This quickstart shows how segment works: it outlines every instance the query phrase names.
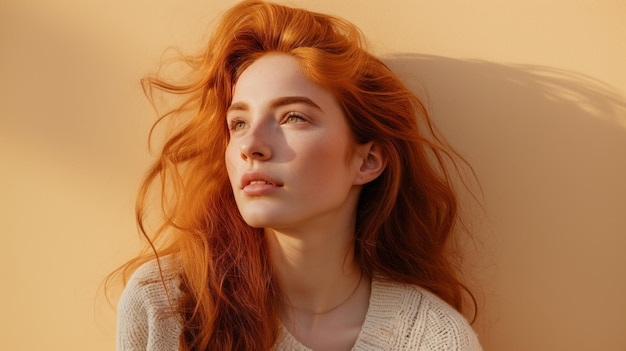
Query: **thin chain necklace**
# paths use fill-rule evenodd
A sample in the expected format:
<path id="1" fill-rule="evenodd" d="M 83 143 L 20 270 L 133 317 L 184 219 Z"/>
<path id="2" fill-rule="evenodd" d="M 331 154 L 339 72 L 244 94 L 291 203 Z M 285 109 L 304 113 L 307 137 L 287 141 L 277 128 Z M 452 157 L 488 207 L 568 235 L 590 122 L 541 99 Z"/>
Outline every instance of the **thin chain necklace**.
<path id="1" fill-rule="evenodd" d="M 354 295 L 358 289 L 361 283 L 363 276 L 363 270 L 361 270 L 360 276 L 356 286 L 348 296 L 338 304 L 328 309 L 321 311 L 318 312 L 308 311 L 304 309 L 297 308 L 292 306 L 293 309 L 296 310 L 306 312 L 313 315 L 322 315 L 327 314 L 337 309 L 349 301 Z"/>

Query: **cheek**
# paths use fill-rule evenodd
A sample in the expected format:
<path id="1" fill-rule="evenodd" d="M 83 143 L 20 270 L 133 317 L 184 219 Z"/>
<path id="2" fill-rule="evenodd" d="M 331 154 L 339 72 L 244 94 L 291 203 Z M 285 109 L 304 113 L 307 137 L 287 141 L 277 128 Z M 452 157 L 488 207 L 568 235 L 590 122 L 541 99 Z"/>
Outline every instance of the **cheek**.
<path id="1" fill-rule="evenodd" d="M 328 139 L 314 143 L 311 148 L 307 150 L 306 158 L 310 160 L 314 160 L 315 166 L 318 170 L 318 173 L 323 172 L 328 176 L 344 171 L 350 168 L 351 159 L 348 155 L 352 154 L 350 148 L 343 135 L 336 135 L 333 137 L 329 137 Z"/>
<path id="2" fill-rule="evenodd" d="M 234 157 L 239 157 L 238 153 L 234 149 L 231 145 L 232 144 L 228 144 L 224 155 L 226 168 L 231 184 L 235 184 L 233 182 L 235 175 L 235 161 Z"/>

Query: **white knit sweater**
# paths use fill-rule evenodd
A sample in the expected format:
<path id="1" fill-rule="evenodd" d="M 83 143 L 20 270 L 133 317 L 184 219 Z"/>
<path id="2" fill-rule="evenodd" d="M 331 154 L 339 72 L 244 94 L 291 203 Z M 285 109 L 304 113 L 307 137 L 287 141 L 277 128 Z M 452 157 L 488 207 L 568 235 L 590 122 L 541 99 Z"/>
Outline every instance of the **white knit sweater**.
<path id="1" fill-rule="evenodd" d="M 374 276 L 372 282 L 369 308 L 361 331 L 353 349 L 359 351 L 378 350 L 482 350 L 477 337 L 465 319 L 458 312 L 434 295 L 419 287 L 386 281 Z M 181 326 L 177 315 L 172 312 L 156 263 L 152 261 L 142 266 L 134 273 L 125 289 L 118 306 L 118 319 L 117 350 L 122 351 L 177 351 Z M 281 327 L 279 337 L 274 347 L 274 351 L 312 351 L 295 339 L 285 328 Z M 176 275 L 171 268 L 164 266 L 164 276 L 172 304 L 176 306 L 180 292 Z"/>

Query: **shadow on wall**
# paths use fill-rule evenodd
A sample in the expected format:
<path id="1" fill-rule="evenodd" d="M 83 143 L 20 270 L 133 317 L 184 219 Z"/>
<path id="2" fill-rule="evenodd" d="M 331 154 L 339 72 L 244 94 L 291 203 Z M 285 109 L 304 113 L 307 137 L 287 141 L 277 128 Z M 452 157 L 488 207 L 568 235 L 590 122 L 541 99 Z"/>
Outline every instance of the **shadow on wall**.
<path id="1" fill-rule="evenodd" d="M 476 234 L 486 247 L 493 267 L 478 274 L 484 285 L 486 306 L 477 326 L 486 350 L 553 350 L 624 349 L 626 345 L 626 303 L 623 298 L 626 294 L 626 256 L 622 253 L 626 240 L 626 99 L 608 85 L 581 74 L 545 67 L 525 65 L 506 65 L 474 60 L 463 60 L 427 55 L 401 54 L 383 59 L 426 102 L 439 128 L 446 137 L 472 164 L 484 189 L 485 205 L 489 219 Z"/>

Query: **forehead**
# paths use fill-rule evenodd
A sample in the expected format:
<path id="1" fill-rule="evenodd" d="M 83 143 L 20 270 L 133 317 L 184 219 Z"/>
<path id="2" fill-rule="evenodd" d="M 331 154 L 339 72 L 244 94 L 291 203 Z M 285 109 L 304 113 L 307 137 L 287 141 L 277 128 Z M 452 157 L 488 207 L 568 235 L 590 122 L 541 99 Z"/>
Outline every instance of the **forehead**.
<path id="1" fill-rule="evenodd" d="M 301 96 L 309 98 L 319 105 L 336 104 L 334 97 L 330 92 L 310 80 L 303 71 L 297 59 L 289 55 L 283 54 L 267 54 L 258 59 L 242 72 L 235 85 L 233 97 L 233 103 L 260 104 L 286 96 Z"/>

